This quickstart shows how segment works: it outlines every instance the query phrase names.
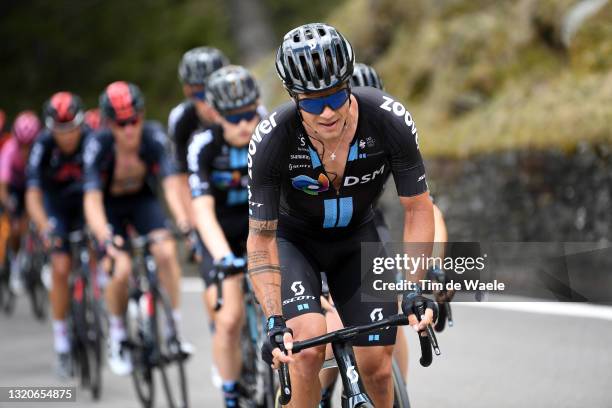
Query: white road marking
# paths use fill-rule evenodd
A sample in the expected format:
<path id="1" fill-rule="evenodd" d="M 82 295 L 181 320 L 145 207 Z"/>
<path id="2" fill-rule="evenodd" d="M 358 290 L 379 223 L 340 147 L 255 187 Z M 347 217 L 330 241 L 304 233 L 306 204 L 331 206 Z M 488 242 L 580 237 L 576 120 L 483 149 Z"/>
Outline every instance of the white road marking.
<path id="1" fill-rule="evenodd" d="M 520 312 L 577 317 L 593 318 L 612 321 L 612 307 L 608 306 L 583 303 L 555 302 L 516 301 L 514 302 L 456 302 L 452 303 L 453 307 L 457 306 L 461 307 L 463 306 L 490 309 L 497 309 Z"/>
<path id="2" fill-rule="evenodd" d="M 511 302 L 490 301 L 484 302 L 453 302 L 452 307 L 471 307 L 487 309 L 494 309 L 530 313 L 577 317 L 593 318 L 612 321 L 612 306 L 597 305 L 585 303 L 555 302 L 548 302 L 520 301 L 519 300 Z M 201 293 L 204 288 L 204 283 L 200 277 L 182 277 L 181 282 L 181 288 L 183 293 Z"/>

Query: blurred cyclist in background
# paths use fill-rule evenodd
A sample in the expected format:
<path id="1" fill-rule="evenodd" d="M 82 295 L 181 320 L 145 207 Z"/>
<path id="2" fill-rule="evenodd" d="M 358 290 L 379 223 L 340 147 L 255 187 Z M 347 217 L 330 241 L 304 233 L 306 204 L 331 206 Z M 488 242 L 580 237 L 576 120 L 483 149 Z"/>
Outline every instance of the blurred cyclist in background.
<path id="1" fill-rule="evenodd" d="M 72 366 L 67 324 L 66 320 L 70 301 L 69 288 L 69 276 L 71 269 L 71 259 L 68 238 L 68 233 L 82 228 L 83 224 L 82 184 L 83 180 L 83 147 L 89 131 L 83 126 L 84 114 L 83 103 L 78 96 L 69 92 L 57 92 L 45 104 L 43 110 L 45 129 L 38 137 L 31 151 L 26 172 L 27 181 L 26 202 L 28 213 L 43 238 L 44 245 L 51 250 L 52 283 L 50 293 L 51 312 L 53 321 L 54 347 L 56 354 L 55 372 L 63 379 L 72 376 Z"/>
<path id="2" fill-rule="evenodd" d="M 11 136 L 7 129 L 6 115 L 4 111 L 5 110 L 0 109 L 0 149 L 1 149 L 4 143 L 9 140 L 10 136 Z"/>
<path id="3" fill-rule="evenodd" d="M 215 266 L 224 270 L 226 278 L 222 281 L 223 291 L 223 307 L 212 315 L 214 324 L 212 356 L 222 381 L 222 386 L 226 407 L 236 407 L 238 403 L 237 383 L 241 372 L 242 358 L 240 351 L 241 330 L 244 320 L 243 284 L 245 263 L 244 258 L 248 233 L 248 178 L 247 167 L 248 143 L 261 117 L 258 112 L 259 87 L 251 73 L 243 67 L 230 65 L 219 69 L 209 76 L 206 86 L 211 103 L 220 114 L 217 125 L 195 132 L 188 148 L 189 183 L 193 199 L 193 207 L 198 231 L 205 245 L 202 258 L 201 271 L 206 287 L 204 299 L 209 310 L 213 309 L 217 299 L 215 280 Z"/>
<path id="4" fill-rule="evenodd" d="M 17 115 L 12 128 L 12 137 L 4 144 L 0 153 L 0 203 L 8 212 L 11 224 L 9 244 L 15 259 L 11 259 L 11 287 L 16 294 L 23 291 L 23 284 L 19 267 L 21 263 L 17 261 L 21 239 L 27 228 L 28 217 L 25 213 L 25 168 L 32 144 L 41 128 L 41 124 L 37 115 L 31 111 L 24 111 Z"/>
<path id="5" fill-rule="evenodd" d="M 195 224 L 193 212 L 191 206 L 191 197 L 188 183 L 187 148 L 193 132 L 200 128 L 206 128 L 218 121 L 219 115 L 210 104 L 206 97 L 205 81 L 208 76 L 218 69 L 228 64 L 228 60 L 220 50 L 212 47 L 197 47 L 186 52 L 183 56 L 178 68 L 178 76 L 183 86 L 183 90 L 186 100 L 172 109 L 168 121 L 168 135 L 173 146 L 175 164 L 177 168 L 180 182 L 177 186 L 175 193 L 180 199 L 183 207 L 188 216 L 186 225 L 179 225 L 179 228 L 185 232 L 193 228 Z"/>
<path id="6" fill-rule="evenodd" d="M 160 181 L 169 207 L 178 225 L 187 223 L 187 216 L 177 196 L 173 193 L 177 179 L 167 148 L 167 135 L 157 122 L 145 121 L 144 97 L 136 85 L 122 81 L 110 83 L 100 97 L 100 108 L 107 128 L 96 133 L 87 143 L 84 156 L 85 166 L 84 203 L 86 220 L 99 244 L 114 261 L 113 274 L 105 292 L 110 318 L 109 343 L 109 366 L 117 375 L 127 375 L 133 370 L 128 351 L 121 346 L 127 336 L 123 317 L 127 308 L 128 281 L 131 271 L 131 258 L 123 246 L 127 239 L 127 227 L 132 226 L 139 235 L 147 235 L 161 239 L 150 247 L 158 267 L 160 280 L 169 295 L 175 321 L 178 327 L 181 319 L 179 304 L 179 287 L 181 272 L 177 257 L 175 241 L 167 230 L 167 217 L 155 192 Z M 187 354 L 191 353 L 191 346 L 181 341 L 182 351 Z"/>
<path id="7" fill-rule="evenodd" d="M 95 131 L 100 129 L 102 125 L 101 120 L 100 109 L 98 108 L 94 108 L 86 111 L 84 120 L 86 125 L 92 130 Z"/>

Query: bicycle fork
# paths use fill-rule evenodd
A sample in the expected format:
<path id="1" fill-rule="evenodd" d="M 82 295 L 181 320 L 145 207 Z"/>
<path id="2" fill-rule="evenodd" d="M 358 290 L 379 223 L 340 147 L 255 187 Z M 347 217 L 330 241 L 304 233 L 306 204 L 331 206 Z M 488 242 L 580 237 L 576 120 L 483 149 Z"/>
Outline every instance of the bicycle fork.
<path id="1" fill-rule="evenodd" d="M 343 408 L 352 408 L 362 403 L 372 403 L 370 399 L 366 393 L 358 371 L 353 350 L 350 344 L 343 342 L 339 343 L 332 343 L 332 349 L 336 360 L 343 384 L 343 391 L 341 404 Z"/>

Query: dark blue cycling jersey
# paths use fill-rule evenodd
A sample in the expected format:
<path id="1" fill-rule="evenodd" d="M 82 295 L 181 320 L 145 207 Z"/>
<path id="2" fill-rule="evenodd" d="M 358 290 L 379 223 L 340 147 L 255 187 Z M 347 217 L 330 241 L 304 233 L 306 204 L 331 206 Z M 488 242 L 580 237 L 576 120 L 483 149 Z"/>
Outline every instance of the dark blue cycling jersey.
<path id="1" fill-rule="evenodd" d="M 85 174 L 84 191 L 97 190 L 108 191 L 112 183 L 115 166 L 115 140 L 110 129 L 104 129 L 94 134 L 88 141 L 84 152 Z M 143 127 L 139 153 L 139 157 L 144 163 L 146 167 L 146 181 L 139 192 L 131 193 L 136 194 L 143 192 L 154 192 L 158 178 L 164 178 L 174 173 L 175 169 L 168 151 L 167 138 L 163 129 L 159 123 L 151 121 L 146 121 Z"/>
<path id="2" fill-rule="evenodd" d="M 287 103 L 277 109 L 258 125 L 249 145 L 249 213 L 251 218 L 258 220 L 279 220 L 279 226 L 290 227 L 324 233 L 355 228 L 372 219 L 372 205 L 381 192 L 388 169 L 393 175 L 398 194 L 406 197 L 421 194 L 427 190 L 425 170 L 418 147 L 418 134 L 413 120 L 402 104 L 389 95 L 375 88 L 357 88 L 352 91 L 358 102 L 359 114 L 356 132 L 351 142 L 345 170 L 340 188 L 336 191 L 322 165 L 318 153 L 308 137 L 298 116 L 294 102 Z"/>
<path id="3" fill-rule="evenodd" d="M 183 173 L 187 173 L 188 169 L 187 162 L 187 151 L 191 136 L 198 128 L 207 127 L 209 124 L 204 124 L 200 119 L 197 114 L 195 106 L 192 101 L 187 100 L 174 107 L 170 113 L 168 121 L 168 135 L 174 149 L 174 158 L 179 172 Z"/>
<path id="4" fill-rule="evenodd" d="M 90 138 L 87 131 L 83 129 L 78 147 L 74 153 L 67 155 L 61 152 L 50 131 L 44 130 L 37 138 L 32 148 L 26 169 L 26 186 L 39 188 L 51 199 L 64 202 L 68 201 L 81 200 L 83 189 L 83 147 L 86 143 L 86 139 Z"/>
<path id="5" fill-rule="evenodd" d="M 179 172 L 184 173 L 188 173 L 187 152 L 192 136 L 199 130 L 208 128 L 213 124 L 202 121 L 197 113 L 193 101 L 186 100 L 181 103 L 172 109 L 169 116 L 168 123 L 168 136 L 173 145 L 173 154 L 176 165 Z M 263 118 L 267 115 L 267 111 L 263 105 L 257 107 L 258 114 Z"/>
<path id="6" fill-rule="evenodd" d="M 187 160 L 190 173 L 189 182 L 193 198 L 205 195 L 212 195 L 215 200 L 215 212 L 220 216 L 232 214 L 242 214 L 246 217 L 248 209 L 247 188 L 248 181 L 247 166 L 247 156 L 248 150 L 247 146 L 240 148 L 231 146 L 224 140 L 222 127 L 215 125 L 208 129 L 195 133 L 188 148 Z"/>

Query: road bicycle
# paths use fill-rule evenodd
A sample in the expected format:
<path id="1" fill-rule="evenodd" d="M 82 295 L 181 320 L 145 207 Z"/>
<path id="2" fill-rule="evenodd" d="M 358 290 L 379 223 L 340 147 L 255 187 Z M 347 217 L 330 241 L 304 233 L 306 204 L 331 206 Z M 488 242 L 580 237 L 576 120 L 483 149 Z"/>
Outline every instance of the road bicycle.
<path id="1" fill-rule="evenodd" d="M 132 376 L 135 390 L 144 408 L 148 408 L 154 406 L 155 390 L 154 371 L 159 372 L 169 407 L 174 408 L 189 407 L 185 362 L 188 357 L 182 350 L 168 295 L 158 280 L 156 263 L 149 247 L 174 235 L 169 234 L 163 237 L 139 236 L 131 239 L 129 246 L 131 250 L 133 266 L 130 284 L 126 322 L 128 337 L 122 346 L 129 350 L 133 367 Z"/>
<path id="2" fill-rule="evenodd" d="M 257 301 L 248 276 L 245 274 L 243 285 L 243 298 L 245 310 L 245 323 L 242 329 L 241 337 L 242 367 L 239 383 L 239 406 L 251 408 L 274 408 L 274 394 L 276 387 L 273 369 L 262 361 L 259 355 L 259 351 L 265 339 L 265 323 L 266 319 Z M 222 284 L 224 279 L 235 274 L 244 273 L 246 266 L 242 268 L 225 268 L 217 265 L 213 270 L 213 281 L 217 291 L 217 297 L 214 309 L 218 312 L 223 304 L 223 295 Z"/>
<path id="3" fill-rule="evenodd" d="M 72 360 L 80 379 L 81 386 L 90 389 L 93 400 L 98 400 L 101 394 L 102 384 L 103 349 L 105 335 L 103 330 L 107 325 L 101 291 L 97 274 L 102 272 L 97 267 L 88 235 L 84 231 L 78 230 L 69 234 L 69 239 L 72 261 L 72 270 L 70 284 L 71 301 L 70 302 L 69 325 L 71 336 L 71 346 Z"/>
<path id="4" fill-rule="evenodd" d="M 338 368 L 343 388 L 341 402 L 342 408 L 375 408 L 365 390 L 358 369 L 351 342 L 357 335 L 369 333 L 382 328 L 402 326 L 408 324 L 408 317 L 403 314 L 397 314 L 373 323 L 357 326 L 348 327 L 306 340 L 294 342 L 292 352 L 296 354 L 305 349 L 323 345 L 331 344 L 335 359 L 335 364 Z M 428 325 L 426 337 L 419 335 L 421 350 L 420 364 L 425 367 L 431 364 L 433 357 L 432 348 L 436 355 L 440 354 L 438 343 L 432 328 Z M 276 408 L 287 404 L 291 399 L 291 383 L 287 364 L 281 364 L 279 372 L 279 387 L 276 394 Z M 394 382 L 394 407 L 403 408 L 409 407 L 405 385 L 401 377 L 401 373 L 396 364 L 393 370 Z M 420 301 L 417 305 L 417 317 L 425 314 L 425 305 Z M 276 338 L 277 343 L 282 343 L 282 334 Z M 335 366 L 329 362 L 327 367 Z"/>

